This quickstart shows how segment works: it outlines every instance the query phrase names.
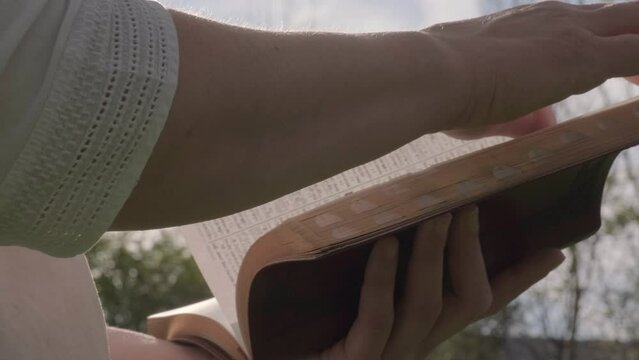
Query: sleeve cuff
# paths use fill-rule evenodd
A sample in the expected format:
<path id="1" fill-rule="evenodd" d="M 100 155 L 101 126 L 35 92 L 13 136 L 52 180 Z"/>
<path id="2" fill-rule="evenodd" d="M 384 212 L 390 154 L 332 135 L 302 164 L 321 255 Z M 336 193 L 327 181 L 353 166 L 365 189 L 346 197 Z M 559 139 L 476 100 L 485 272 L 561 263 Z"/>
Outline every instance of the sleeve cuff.
<path id="1" fill-rule="evenodd" d="M 141 0 L 85 0 L 77 13 L 58 66 L 53 70 L 52 86 L 26 145 L 0 185 L 0 245 L 16 245 L 29 247 L 54 256 L 70 257 L 88 250 L 110 226 L 136 184 L 165 123 L 177 85 L 178 67 L 178 46 L 176 30 L 169 13 L 158 3 Z"/>

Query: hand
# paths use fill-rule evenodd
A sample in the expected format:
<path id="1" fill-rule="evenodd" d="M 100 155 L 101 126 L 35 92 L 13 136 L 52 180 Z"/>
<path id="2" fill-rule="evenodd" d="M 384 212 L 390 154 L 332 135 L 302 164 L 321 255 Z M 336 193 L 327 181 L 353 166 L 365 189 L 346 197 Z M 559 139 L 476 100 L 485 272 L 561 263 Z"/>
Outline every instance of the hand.
<path id="1" fill-rule="evenodd" d="M 472 128 L 509 121 L 561 100 L 573 94 L 584 92 L 600 84 L 608 78 L 639 74 L 639 35 L 639 3 L 635 1 L 615 4 L 572 5 L 553 1 L 530 4 L 491 15 L 465 21 L 436 25 L 424 31 L 438 40 L 454 54 L 452 59 L 461 64 L 461 76 L 465 77 L 470 91 L 466 115 L 455 124 L 451 124 L 451 128 Z"/>
<path id="2" fill-rule="evenodd" d="M 544 277 L 565 259 L 560 250 L 544 250 L 521 261 L 489 281 L 486 273 L 478 237 L 478 219 L 476 207 L 469 207 L 452 216 L 448 213 L 420 224 L 415 240 L 406 278 L 405 297 L 401 303 L 394 304 L 394 292 L 398 247 L 397 239 L 390 237 L 379 241 L 374 247 L 370 255 L 362 288 L 358 316 L 346 338 L 315 358 L 329 360 L 424 359 L 437 345 L 478 319 L 496 313 L 525 290 Z M 451 284 L 450 291 L 443 289 L 444 256 L 446 255 Z"/>
<path id="3" fill-rule="evenodd" d="M 627 80 L 635 84 L 638 84 L 639 86 L 639 76 L 630 76 L 632 77 L 628 77 Z"/>
<path id="4" fill-rule="evenodd" d="M 490 136 L 504 136 L 516 138 L 548 127 L 556 124 L 557 120 L 550 106 L 541 109 L 512 121 L 506 123 L 493 125 L 471 129 L 457 130 L 447 131 L 446 134 L 452 137 L 464 140 L 468 140 Z"/>

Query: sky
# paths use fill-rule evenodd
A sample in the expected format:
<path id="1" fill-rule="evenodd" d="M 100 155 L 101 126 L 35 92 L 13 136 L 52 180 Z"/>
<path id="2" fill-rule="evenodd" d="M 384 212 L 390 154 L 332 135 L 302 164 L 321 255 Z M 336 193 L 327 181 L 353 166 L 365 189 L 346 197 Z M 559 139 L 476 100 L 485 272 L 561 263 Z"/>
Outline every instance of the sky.
<path id="1" fill-rule="evenodd" d="M 436 23 L 473 17 L 480 13 L 481 8 L 478 4 L 478 0 L 458 0 L 452 1 L 430 0 L 403 0 L 399 1 L 381 0 L 160 0 L 163 5 L 197 14 L 220 21 L 249 26 L 255 26 L 263 28 L 295 30 L 316 30 L 358 32 L 404 30 L 414 30 L 423 28 Z"/>

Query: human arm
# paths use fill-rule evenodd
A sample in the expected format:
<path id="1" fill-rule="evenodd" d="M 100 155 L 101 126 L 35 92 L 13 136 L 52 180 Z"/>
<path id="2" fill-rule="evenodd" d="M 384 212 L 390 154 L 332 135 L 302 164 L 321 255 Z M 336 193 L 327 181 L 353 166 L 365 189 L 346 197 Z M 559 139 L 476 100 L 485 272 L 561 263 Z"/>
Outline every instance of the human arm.
<path id="1" fill-rule="evenodd" d="M 491 279 L 487 276 L 479 241 L 478 216 L 476 207 L 468 207 L 453 214 L 445 214 L 420 224 L 413 243 L 401 301 L 396 303 L 394 299 L 398 256 L 398 241 L 393 237 L 384 238 L 376 243 L 369 257 L 361 292 L 358 316 L 346 337 L 331 348 L 306 360 L 414 360 L 421 360 L 438 345 L 473 322 L 497 312 L 531 286 L 543 278 L 565 259 L 560 250 L 553 249 L 543 250 L 525 258 Z M 178 360 L 199 360 L 204 354 L 192 348 L 156 339 L 146 335 L 110 328 L 109 335 L 113 360 L 143 359 L 164 359 L 160 356 Z M 449 274 L 449 286 L 444 286 L 444 272 Z"/>
<path id="2" fill-rule="evenodd" d="M 487 17 L 414 31 L 378 34 L 277 33 L 243 29 L 166 11 L 156 3 L 139 0 L 69 0 L 69 6 L 53 0 L 3 3 L 0 31 L 9 41 L 0 42 L 0 111 L 3 115 L 0 136 L 0 244 L 26 246 L 57 256 L 72 256 L 87 250 L 106 230 L 143 229 L 179 225 L 213 218 L 258 205 L 370 160 L 428 132 L 466 128 L 479 135 L 492 134 L 477 127 L 522 116 L 573 93 L 598 84 L 607 77 L 637 74 L 635 17 L 639 2 L 630 2 L 608 6 L 576 6 L 545 2 Z"/>
<path id="3" fill-rule="evenodd" d="M 611 6 L 576 6 L 549 2 L 502 12 L 492 16 L 436 26 L 420 31 L 376 34 L 281 33 L 238 28 L 173 12 L 180 42 L 180 79 L 169 119 L 138 184 L 111 229 L 153 228 L 201 221 L 255 206 L 380 156 L 424 134 L 445 130 L 480 127 L 513 119 L 597 85 L 610 77 L 639 73 L 639 53 L 630 49 L 639 47 L 632 14 L 639 14 L 639 4 L 633 2 Z"/>
<path id="4" fill-rule="evenodd" d="M 176 224 L 218 217 L 259 204 L 383 154 L 423 134 L 426 130 L 436 132 L 440 127 L 420 116 L 430 108 L 439 107 L 452 118 L 460 112 L 456 99 L 438 95 L 434 88 L 419 88 L 428 79 L 443 83 L 454 75 L 445 73 L 447 56 L 434 53 L 445 51 L 420 32 L 373 34 L 283 33 L 258 31 L 230 26 L 173 12 L 180 43 L 180 80 L 167 125 L 137 187 L 113 225 L 117 228 L 135 228 L 143 212 L 150 228 L 167 222 Z M 461 81 L 450 81 L 447 86 L 460 88 L 445 93 L 461 92 Z M 164 215 L 150 209 L 171 209 Z M 403 119 L 400 126 L 390 119 Z M 164 193 L 161 199 L 155 196 L 160 192 Z"/>
<path id="5" fill-rule="evenodd" d="M 162 340 L 146 334 L 118 328 L 108 327 L 107 330 L 111 360 L 215 360 L 202 350 L 196 347 L 183 345 L 173 342 Z"/>

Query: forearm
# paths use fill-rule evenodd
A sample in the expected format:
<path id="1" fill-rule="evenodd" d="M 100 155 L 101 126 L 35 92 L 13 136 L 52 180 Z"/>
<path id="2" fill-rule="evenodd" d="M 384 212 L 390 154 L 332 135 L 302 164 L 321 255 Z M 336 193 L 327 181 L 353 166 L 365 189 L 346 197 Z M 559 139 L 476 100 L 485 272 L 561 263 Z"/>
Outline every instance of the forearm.
<path id="1" fill-rule="evenodd" d="M 256 31 L 219 24 L 174 13 L 180 41 L 180 80 L 168 122 L 140 181 L 115 226 L 122 228 L 140 227 L 138 212 L 148 221 L 143 227 L 167 226 L 210 219 L 254 206 L 308 185 L 387 153 L 427 132 L 435 132 L 453 127 L 449 120 L 464 116 L 467 92 L 459 67 L 445 49 L 423 32 L 407 32 L 376 34 L 280 33 Z M 171 210 L 164 215 L 157 212 L 157 208 Z"/>

